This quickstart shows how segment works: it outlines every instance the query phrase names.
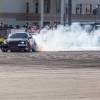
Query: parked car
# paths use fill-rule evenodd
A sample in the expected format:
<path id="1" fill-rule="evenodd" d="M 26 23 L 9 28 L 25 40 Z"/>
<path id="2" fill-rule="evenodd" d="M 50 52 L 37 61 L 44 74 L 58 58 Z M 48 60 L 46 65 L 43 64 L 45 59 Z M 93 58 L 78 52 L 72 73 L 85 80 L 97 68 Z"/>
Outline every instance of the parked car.
<path id="1" fill-rule="evenodd" d="M 19 33 L 15 33 L 9 34 L 7 38 L 4 42 L 1 48 L 1 49 L 3 52 L 7 52 L 9 49 L 11 52 L 16 51 L 25 51 L 29 52 L 32 51 L 36 51 L 37 47 L 35 40 L 30 33 L 26 32 L 17 32 Z"/>

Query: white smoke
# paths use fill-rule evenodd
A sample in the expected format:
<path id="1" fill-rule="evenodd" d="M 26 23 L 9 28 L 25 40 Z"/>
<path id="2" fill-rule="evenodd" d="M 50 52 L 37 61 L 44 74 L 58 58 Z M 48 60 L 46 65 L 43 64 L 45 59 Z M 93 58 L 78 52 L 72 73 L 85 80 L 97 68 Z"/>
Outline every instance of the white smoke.
<path id="1" fill-rule="evenodd" d="M 91 28 L 91 26 L 85 26 L 83 29 L 78 23 L 74 23 L 71 27 L 67 26 L 59 25 L 57 28 L 49 29 L 46 27 L 40 31 L 40 33 L 35 36 L 36 42 L 38 46 L 40 51 L 72 51 L 87 50 L 100 50 L 100 30 L 95 30 L 90 33 L 89 31 Z"/>

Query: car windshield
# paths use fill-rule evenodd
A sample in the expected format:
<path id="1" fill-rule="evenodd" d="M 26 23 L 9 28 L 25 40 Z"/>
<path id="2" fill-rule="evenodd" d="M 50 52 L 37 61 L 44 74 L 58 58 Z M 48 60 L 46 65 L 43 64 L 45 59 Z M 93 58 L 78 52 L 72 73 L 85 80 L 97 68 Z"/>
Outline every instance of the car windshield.
<path id="1" fill-rule="evenodd" d="M 10 38 L 28 38 L 28 35 L 25 33 L 18 33 L 11 35 Z"/>

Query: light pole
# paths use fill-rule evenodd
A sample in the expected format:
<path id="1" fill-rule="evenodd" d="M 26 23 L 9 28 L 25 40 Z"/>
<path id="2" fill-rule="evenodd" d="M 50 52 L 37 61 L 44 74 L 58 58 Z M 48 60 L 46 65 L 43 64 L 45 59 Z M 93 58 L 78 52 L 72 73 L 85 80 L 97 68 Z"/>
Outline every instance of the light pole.
<path id="1" fill-rule="evenodd" d="M 28 24 L 29 16 L 29 2 L 27 0 L 26 5 L 26 18 L 27 24 L 26 22 L 27 25 L 26 26 L 28 27 L 29 22 Z"/>
<path id="2" fill-rule="evenodd" d="M 68 25 L 70 26 L 72 22 L 72 0 L 68 0 Z"/>
<path id="3" fill-rule="evenodd" d="M 44 19 L 44 0 L 40 0 L 41 6 L 41 13 L 40 11 L 41 15 L 41 19 L 40 23 L 41 29 L 43 27 Z"/>
<path id="4" fill-rule="evenodd" d="M 64 18 L 65 8 L 64 10 L 65 6 L 64 8 L 65 3 L 64 5 L 65 1 L 66 0 L 61 0 L 61 21 L 60 21 L 63 26 L 64 24 Z"/>
<path id="5" fill-rule="evenodd" d="M 99 13 L 99 6 L 97 4 L 95 10 L 96 8 L 96 13 L 95 22 L 96 24 L 97 20 Z"/>

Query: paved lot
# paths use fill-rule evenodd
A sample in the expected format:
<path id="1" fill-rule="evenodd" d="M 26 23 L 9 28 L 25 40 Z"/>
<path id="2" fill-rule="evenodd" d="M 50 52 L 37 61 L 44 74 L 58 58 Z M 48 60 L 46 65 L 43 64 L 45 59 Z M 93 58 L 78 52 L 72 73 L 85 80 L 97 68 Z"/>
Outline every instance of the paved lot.
<path id="1" fill-rule="evenodd" d="M 85 52 L 48 52 L 28 53 L 0 53 L 0 100 L 100 100 L 100 52 L 94 52 L 89 51 Z"/>

